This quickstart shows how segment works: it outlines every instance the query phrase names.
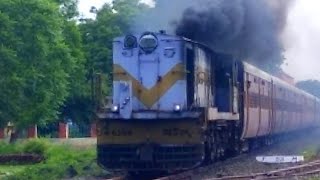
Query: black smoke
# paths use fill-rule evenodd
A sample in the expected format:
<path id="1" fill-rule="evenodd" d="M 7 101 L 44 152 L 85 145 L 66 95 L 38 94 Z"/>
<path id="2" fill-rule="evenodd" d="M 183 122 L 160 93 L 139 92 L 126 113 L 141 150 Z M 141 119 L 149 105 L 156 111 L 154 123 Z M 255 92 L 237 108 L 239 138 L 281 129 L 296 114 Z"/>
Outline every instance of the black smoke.
<path id="1" fill-rule="evenodd" d="M 226 53 L 230 53 L 237 57 L 247 61 L 270 72 L 275 72 L 279 70 L 284 59 L 282 55 L 283 51 L 282 44 L 280 38 L 282 31 L 286 25 L 287 16 L 290 5 L 294 0 L 157 0 L 154 8 L 138 18 L 133 29 L 142 31 L 146 30 L 157 31 L 160 29 L 165 29 L 172 33 L 206 44 L 216 51 Z"/>

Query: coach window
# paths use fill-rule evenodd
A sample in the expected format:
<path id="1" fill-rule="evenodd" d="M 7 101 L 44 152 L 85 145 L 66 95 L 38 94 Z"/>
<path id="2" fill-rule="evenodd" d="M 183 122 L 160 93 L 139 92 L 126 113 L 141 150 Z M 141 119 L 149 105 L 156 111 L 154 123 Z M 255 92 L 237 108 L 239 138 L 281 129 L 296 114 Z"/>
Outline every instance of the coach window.
<path id="1" fill-rule="evenodd" d="M 248 80 L 247 83 L 247 88 L 249 89 L 251 86 L 251 81 Z"/>
<path id="2" fill-rule="evenodd" d="M 279 87 L 279 107 L 280 111 L 284 110 L 282 109 L 283 103 L 283 98 L 282 89 L 283 88 Z"/>

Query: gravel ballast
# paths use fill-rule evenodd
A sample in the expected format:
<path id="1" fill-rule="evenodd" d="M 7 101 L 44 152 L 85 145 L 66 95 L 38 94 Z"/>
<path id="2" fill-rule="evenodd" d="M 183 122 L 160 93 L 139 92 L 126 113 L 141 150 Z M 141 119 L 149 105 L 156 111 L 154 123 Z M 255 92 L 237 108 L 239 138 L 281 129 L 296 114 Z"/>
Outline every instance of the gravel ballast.
<path id="1" fill-rule="evenodd" d="M 303 163 L 295 163 L 273 164 L 269 164 L 263 163 L 256 161 L 256 156 L 270 156 L 279 155 L 277 156 L 286 155 L 303 155 L 307 161 L 317 157 L 311 157 L 317 154 L 320 144 L 319 138 L 320 136 L 320 129 L 316 129 L 318 130 L 314 130 L 302 133 L 299 133 L 299 135 L 292 135 L 286 140 L 270 146 L 262 148 L 246 154 L 243 154 L 234 158 L 228 159 L 224 161 L 216 163 L 210 168 L 207 172 L 201 173 L 201 177 L 197 177 L 193 179 L 208 179 L 212 178 L 225 176 L 246 175 L 256 173 L 261 173 L 302 164 Z"/>

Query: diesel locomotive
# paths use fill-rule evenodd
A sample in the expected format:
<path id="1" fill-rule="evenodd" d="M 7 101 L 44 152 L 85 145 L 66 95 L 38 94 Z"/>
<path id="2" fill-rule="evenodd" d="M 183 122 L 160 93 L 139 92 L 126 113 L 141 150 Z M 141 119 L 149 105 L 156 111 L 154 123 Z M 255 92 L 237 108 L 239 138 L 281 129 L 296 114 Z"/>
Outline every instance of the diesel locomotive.
<path id="1" fill-rule="evenodd" d="M 241 152 L 245 146 L 257 140 L 267 141 L 276 135 L 309 128 L 320 123 L 320 100 L 313 96 L 251 65 L 232 56 L 218 53 L 203 44 L 181 37 L 169 35 L 164 32 L 155 33 L 150 32 L 139 34 L 132 34 L 113 39 L 113 95 L 111 108 L 102 108 L 98 111 L 97 140 L 98 163 L 106 169 L 115 170 L 125 170 L 134 172 L 185 170 L 198 166 L 204 162 L 212 162 L 227 155 Z"/>

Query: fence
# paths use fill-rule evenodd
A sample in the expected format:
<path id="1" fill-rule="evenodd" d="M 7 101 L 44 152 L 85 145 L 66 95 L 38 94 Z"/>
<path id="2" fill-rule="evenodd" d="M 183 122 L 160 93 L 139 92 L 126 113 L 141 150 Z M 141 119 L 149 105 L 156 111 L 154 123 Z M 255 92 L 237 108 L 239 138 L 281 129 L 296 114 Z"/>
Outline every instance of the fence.
<path id="1" fill-rule="evenodd" d="M 73 123 L 54 123 L 44 126 L 40 126 L 34 125 L 24 130 L 20 131 L 18 137 L 21 138 L 35 138 L 39 137 L 50 138 L 64 138 L 62 139 L 71 138 L 81 138 L 96 137 L 96 124 L 94 123 L 87 125 L 89 124 L 84 124 L 80 125 Z M 9 127 L 5 128 L 0 128 L 0 139 L 3 139 L 8 137 L 13 132 L 13 128 L 12 127 Z"/>

